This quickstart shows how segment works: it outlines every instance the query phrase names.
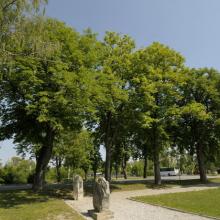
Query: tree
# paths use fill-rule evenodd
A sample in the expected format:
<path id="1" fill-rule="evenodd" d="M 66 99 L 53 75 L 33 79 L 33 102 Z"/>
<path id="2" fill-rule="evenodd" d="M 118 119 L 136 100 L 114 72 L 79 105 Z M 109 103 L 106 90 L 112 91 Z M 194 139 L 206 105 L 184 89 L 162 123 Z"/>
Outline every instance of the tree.
<path id="1" fill-rule="evenodd" d="M 102 157 L 101 157 L 99 144 L 97 142 L 94 136 L 92 136 L 93 142 L 93 150 L 91 152 L 90 159 L 91 167 L 93 171 L 94 181 L 96 178 L 97 173 L 98 169 L 101 167 L 103 160 L 102 162 Z"/>
<path id="2" fill-rule="evenodd" d="M 134 57 L 134 75 L 131 82 L 136 92 L 136 110 L 139 114 L 138 118 L 142 127 L 146 130 L 145 139 L 148 142 L 152 149 L 154 165 L 155 184 L 161 184 L 160 169 L 160 161 L 159 156 L 161 151 L 167 146 L 170 141 L 169 134 L 167 128 L 168 121 L 170 120 L 170 114 L 177 109 L 176 102 L 181 97 L 177 88 L 177 83 L 181 83 L 181 75 L 184 59 L 179 53 L 159 43 L 154 43 L 145 49 L 137 51 Z"/>
<path id="3" fill-rule="evenodd" d="M 114 117 L 114 123 L 116 124 L 117 130 L 114 132 L 117 132 L 114 138 L 114 142 L 112 146 L 111 153 L 112 153 L 111 164 L 111 168 L 115 167 L 114 168 L 116 173 L 116 178 L 117 178 L 119 171 L 120 170 L 121 170 L 123 174 L 125 179 L 127 179 L 127 163 L 132 156 L 133 154 L 133 141 L 132 143 L 133 134 L 134 118 L 132 117 L 132 113 L 133 111 L 130 99 L 129 89 L 129 85 L 127 85 L 126 88 L 128 96 L 128 101 L 124 102 L 120 109 L 118 109 L 117 113 Z"/>
<path id="4" fill-rule="evenodd" d="M 207 161 L 215 161 L 217 155 L 219 151 L 219 136 L 217 132 L 219 117 L 219 94 L 218 90 L 219 80 L 219 74 L 216 70 L 212 69 L 202 68 L 204 69 L 187 69 L 184 75 L 185 79 L 185 83 L 180 88 L 183 94 L 183 99 L 179 102 L 180 110 L 180 116 L 181 116 L 178 120 L 178 126 L 175 130 L 176 135 L 179 137 L 176 142 L 180 149 L 186 149 L 192 155 L 197 154 L 197 159 L 201 182 L 207 182 L 206 169 L 206 165 Z"/>
<path id="5" fill-rule="evenodd" d="M 145 129 L 140 125 L 136 124 L 137 125 L 133 127 L 133 139 L 132 139 L 134 151 L 134 158 L 137 159 L 143 159 L 144 166 L 143 167 L 143 178 L 147 178 L 147 173 L 148 159 L 152 157 L 152 151 L 150 145 L 150 143 L 146 136 L 147 130 Z M 135 121 L 138 122 L 138 120 Z"/>
<path id="6" fill-rule="evenodd" d="M 45 31 L 43 39 L 51 45 L 56 45 L 52 52 L 48 52 L 44 58 L 35 57 L 31 53 L 26 53 L 30 49 L 26 43 L 19 50 L 25 51 L 26 57 L 24 54 L 15 56 L 12 63 L 5 65 L 3 76 L 3 82 L 0 87 L 1 94 L 5 97 L 1 102 L 1 119 L 2 125 L 0 134 L 2 139 L 13 137 L 16 144 L 22 142 L 32 146 L 37 146 L 36 153 L 36 173 L 33 188 L 36 190 L 42 189 L 45 170 L 52 154 L 55 140 L 64 129 L 80 130 L 86 115 L 89 110 L 90 103 L 89 94 L 91 82 L 95 78 L 91 78 L 91 73 L 89 68 L 93 63 L 88 56 L 90 50 L 86 45 L 82 48 L 82 38 L 85 42 L 85 36 L 80 37 L 80 35 L 72 29 L 60 22 L 49 19 L 44 22 Z M 87 37 L 88 41 L 91 38 Z"/>
<path id="7" fill-rule="evenodd" d="M 85 181 L 87 178 L 88 172 L 92 164 L 92 162 L 91 158 L 94 156 L 95 150 L 93 142 L 93 139 L 90 132 L 86 130 L 83 130 L 79 133 L 75 133 L 75 134 L 70 132 L 63 135 L 61 139 L 58 140 L 61 141 L 62 139 L 62 146 L 66 149 L 64 154 L 65 166 L 69 166 L 76 169 L 77 168 L 82 168 L 85 174 Z"/>
<path id="8" fill-rule="evenodd" d="M 36 15 L 42 15 L 44 10 L 42 6 L 47 3 L 47 0 L 0 0 L 0 60 L 2 63 L 4 59 L 9 59 L 7 58 L 11 56 L 10 45 L 11 38 L 12 38 L 17 41 L 21 42 L 24 38 L 23 37 L 24 31 L 23 31 L 25 20 L 28 16 L 29 17 Z M 16 34 L 16 38 L 13 37 L 17 31 L 17 34 L 19 30 L 20 35 Z M 32 37 L 34 36 L 33 34 Z M 36 34 L 35 37 L 37 36 Z"/>
<path id="9" fill-rule="evenodd" d="M 111 156 L 116 136 L 118 131 L 117 120 L 119 114 L 122 110 L 124 105 L 128 99 L 128 93 L 126 89 L 126 86 L 128 82 L 127 77 L 130 66 L 131 65 L 130 60 L 131 53 L 134 47 L 134 42 L 127 36 L 122 36 L 122 37 L 118 34 L 110 32 L 107 32 L 104 39 L 103 48 L 103 55 L 101 58 L 101 62 L 99 70 L 99 82 L 101 86 L 103 96 L 100 96 L 97 102 L 97 113 L 96 115 L 97 119 L 93 124 L 96 131 L 100 136 L 101 143 L 103 143 L 105 147 L 106 151 L 105 172 L 105 178 L 109 181 L 111 178 Z"/>

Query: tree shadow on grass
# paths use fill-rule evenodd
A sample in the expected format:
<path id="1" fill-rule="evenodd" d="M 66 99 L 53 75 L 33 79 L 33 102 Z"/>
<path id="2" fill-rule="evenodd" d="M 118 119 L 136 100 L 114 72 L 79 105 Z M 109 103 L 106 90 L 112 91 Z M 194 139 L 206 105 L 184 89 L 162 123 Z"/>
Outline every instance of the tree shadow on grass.
<path id="1" fill-rule="evenodd" d="M 1 192 L 0 195 L 0 208 L 2 208 L 7 209 L 26 204 L 29 204 L 46 202 L 49 200 L 49 197 L 47 196 L 34 193 L 32 191 L 28 190 L 24 191 L 17 190 L 15 191 L 9 191 Z"/>
<path id="2" fill-rule="evenodd" d="M 62 199 L 66 199 L 70 200 L 73 199 L 72 190 L 73 192 L 72 185 L 73 184 L 50 184 L 52 185 L 47 185 L 42 192 L 43 195 L 46 195 L 52 198 Z"/>

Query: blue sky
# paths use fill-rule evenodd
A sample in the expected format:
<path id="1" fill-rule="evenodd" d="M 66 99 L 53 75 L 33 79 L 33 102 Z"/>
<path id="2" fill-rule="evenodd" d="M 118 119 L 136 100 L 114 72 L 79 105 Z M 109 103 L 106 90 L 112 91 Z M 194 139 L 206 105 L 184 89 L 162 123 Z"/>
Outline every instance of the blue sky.
<path id="1" fill-rule="evenodd" d="M 193 67 L 212 67 L 220 69 L 220 0 L 110 0 L 50 0 L 46 10 L 47 15 L 58 19 L 73 27 L 80 32 L 89 27 L 95 32 L 99 33 L 99 38 L 103 37 L 105 31 L 113 31 L 130 35 L 136 42 L 137 47 L 143 47 L 147 46 L 153 42 L 158 41 L 165 44 L 178 51 L 186 58 L 186 65 Z M 0 143 L 0 157 L 4 162 L 13 155 L 15 155 L 11 141 Z"/>

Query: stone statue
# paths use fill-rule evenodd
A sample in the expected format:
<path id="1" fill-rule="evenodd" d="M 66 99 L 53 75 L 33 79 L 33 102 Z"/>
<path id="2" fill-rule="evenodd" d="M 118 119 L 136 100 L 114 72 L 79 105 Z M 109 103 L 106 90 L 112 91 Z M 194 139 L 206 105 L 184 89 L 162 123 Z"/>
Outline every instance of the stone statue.
<path id="1" fill-rule="evenodd" d="M 108 180 L 107 182 L 104 177 L 100 177 L 95 183 L 94 186 L 93 201 L 93 205 L 96 212 L 102 212 L 104 210 L 108 210 L 109 208 L 109 203 L 110 193 Z"/>
<path id="2" fill-rule="evenodd" d="M 82 199 L 84 194 L 83 187 L 83 180 L 81 176 L 77 175 L 73 177 L 73 196 L 74 200 L 78 200 Z"/>
<path id="3" fill-rule="evenodd" d="M 107 182 L 104 177 L 99 177 L 97 181 L 94 184 L 93 198 L 93 202 L 94 210 L 88 210 L 89 215 L 95 220 L 106 220 L 114 218 L 113 212 L 109 210 L 109 206 L 110 192 L 108 180 Z"/>

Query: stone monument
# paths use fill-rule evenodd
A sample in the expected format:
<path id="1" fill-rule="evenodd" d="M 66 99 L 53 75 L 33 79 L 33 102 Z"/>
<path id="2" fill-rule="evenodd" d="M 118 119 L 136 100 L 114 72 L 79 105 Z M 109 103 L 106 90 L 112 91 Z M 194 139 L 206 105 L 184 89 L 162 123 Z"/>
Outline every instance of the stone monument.
<path id="1" fill-rule="evenodd" d="M 73 196 L 74 200 L 78 200 L 82 199 L 84 194 L 83 187 L 83 180 L 81 176 L 77 175 L 73 177 Z"/>
<path id="2" fill-rule="evenodd" d="M 104 177 L 101 177 L 95 182 L 94 186 L 93 197 L 93 202 L 94 210 L 89 210 L 89 214 L 96 220 L 107 220 L 113 218 L 113 213 L 109 210 L 109 206 L 110 192 L 108 180 L 107 182 Z"/>

